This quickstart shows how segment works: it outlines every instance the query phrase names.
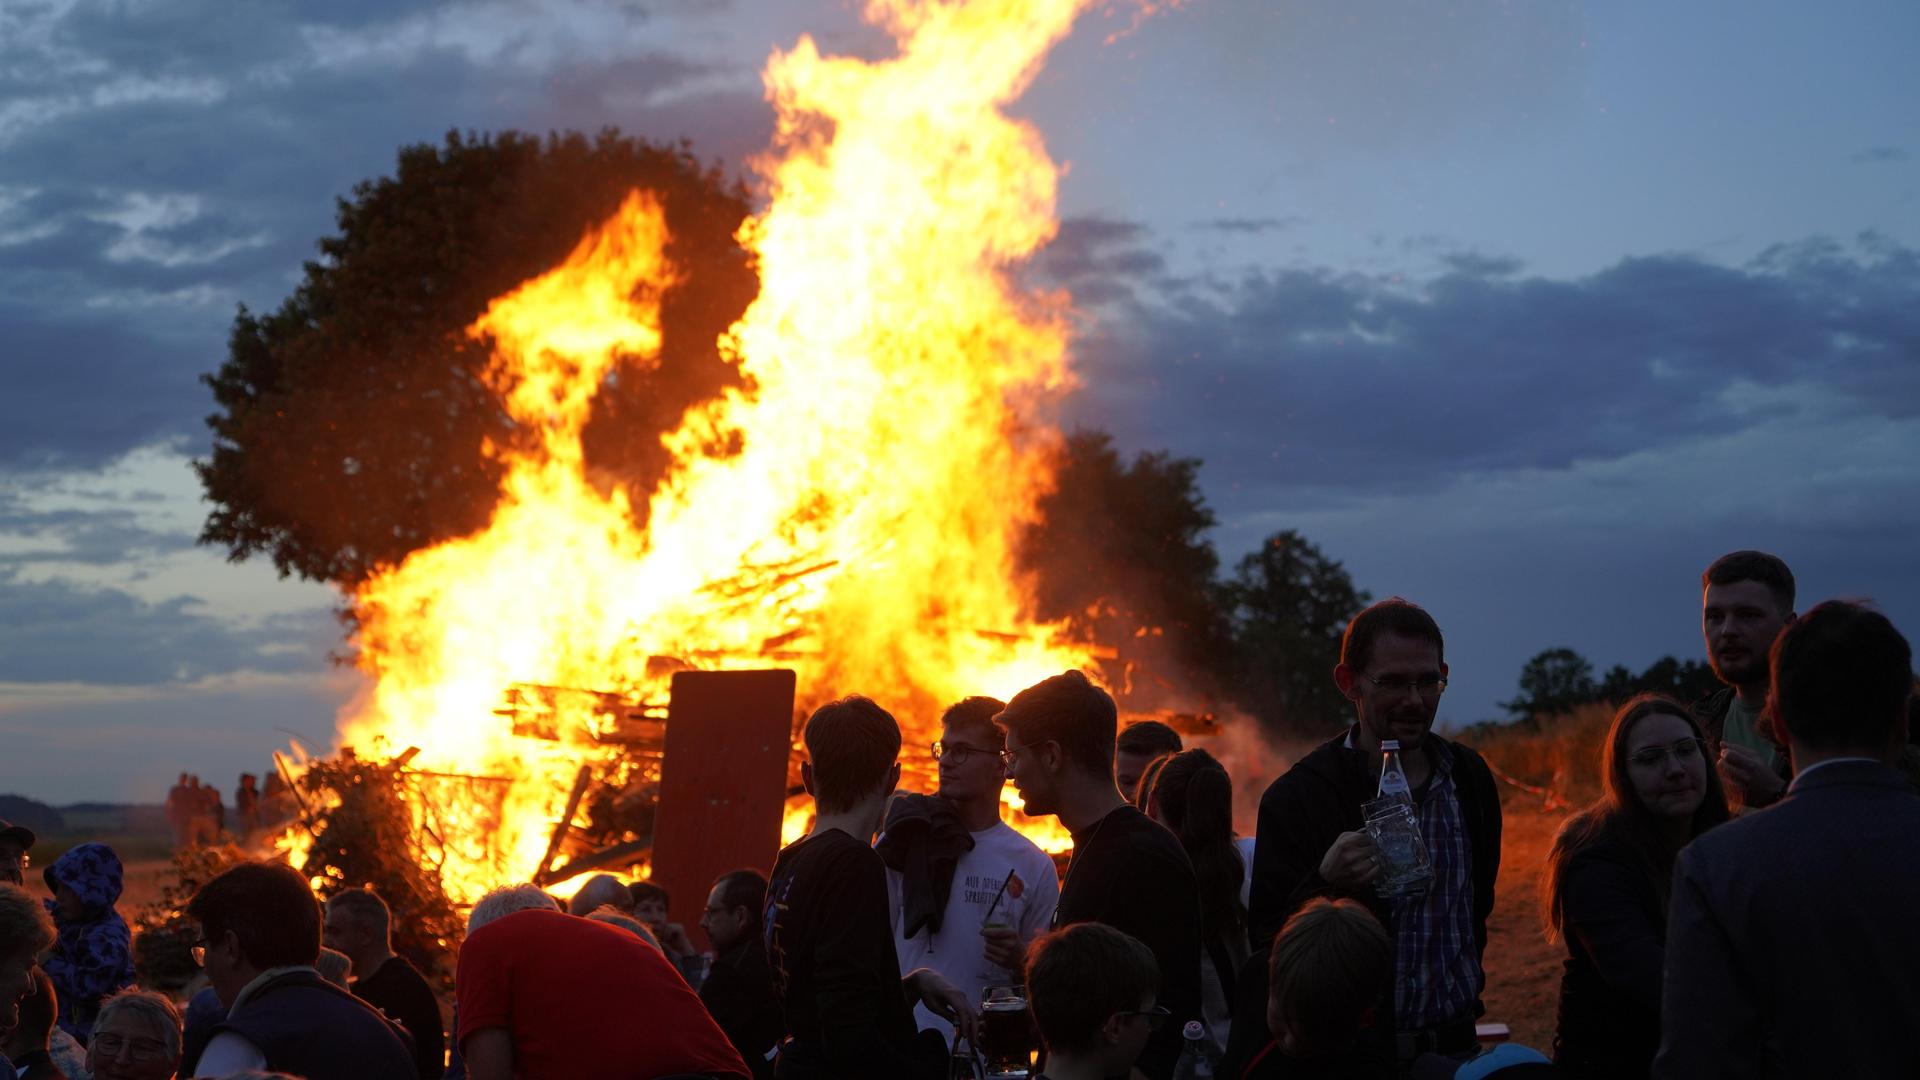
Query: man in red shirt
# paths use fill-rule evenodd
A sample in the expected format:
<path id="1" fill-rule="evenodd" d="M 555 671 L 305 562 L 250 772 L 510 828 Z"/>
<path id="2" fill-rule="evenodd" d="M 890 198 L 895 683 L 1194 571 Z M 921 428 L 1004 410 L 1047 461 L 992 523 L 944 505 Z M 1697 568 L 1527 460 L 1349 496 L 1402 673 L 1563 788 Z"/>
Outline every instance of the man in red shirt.
<path id="1" fill-rule="evenodd" d="M 460 1048 L 471 1080 L 573 1080 L 580 1077 L 641 1080 L 686 1073 L 750 1080 L 749 1070 L 694 993 L 660 951 L 617 927 L 553 911 L 527 910 L 505 916 L 478 929 L 462 946 L 456 975 Z"/>

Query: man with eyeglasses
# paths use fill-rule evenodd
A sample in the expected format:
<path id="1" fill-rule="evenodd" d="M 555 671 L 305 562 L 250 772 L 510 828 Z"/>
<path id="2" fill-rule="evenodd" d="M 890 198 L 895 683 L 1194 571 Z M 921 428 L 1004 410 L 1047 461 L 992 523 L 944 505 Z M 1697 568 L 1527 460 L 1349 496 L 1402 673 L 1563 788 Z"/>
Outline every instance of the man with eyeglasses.
<path id="1" fill-rule="evenodd" d="M 1353 898 L 1363 902 L 1394 938 L 1396 962 L 1390 1001 L 1383 1001 L 1369 1046 L 1384 1060 L 1396 1060 L 1403 1075 L 1423 1052 L 1468 1057 L 1476 1050 L 1475 1020 L 1482 1012 L 1483 960 L 1499 862 L 1502 821 L 1497 789 L 1485 761 L 1471 749 L 1431 732 L 1448 675 L 1441 629 L 1423 608 L 1396 596 L 1368 607 L 1348 624 L 1333 678 L 1355 708 L 1356 723 L 1300 760 L 1269 787 L 1261 800 L 1249 918 L 1251 945 L 1263 950 L 1290 916 L 1314 896 Z M 1374 888 L 1384 869 L 1379 852 L 1364 830 L 1361 807 L 1378 792 L 1383 740 L 1398 740 L 1401 760 L 1433 867 L 1433 883 L 1423 895 L 1388 900 Z"/>
<path id="2" fill-rule="evenodd" d="M 767 880 L 753 869 L 740 869 L 720 876 L 712 887 L 700 923 L 716 955 L 698 996 L 751 1071 L 755 1080 L 773 1080 L 772 1054 L 785 1032 L 779 1002 L 774 992 L 762 936 L 761 914 L 765 906 Z"/>
<path id="3" fill-rule="evenodd" d="M 1157 1004 L 1158 966 L 1151 950 L 1127 934 L 1099 923 L 1080 923 L 1042 937 L 1032 947 L 1028 969 L 1030 1011 L 1047 1052 L 1045 1072 L 1035 1080 L 1103 1080 L 1128 1073 L 1154 1033 L 1165 1028 L 1172 1014 Z"/>
<path id="4" fill-rule="evenodd" d="M 1020 984 L 1025 947 L 1048 928 L 1058 897 L 1058 879 L 1051 857 L 1000 819 L 1001 796 L 1007 775 L 1000 755 L 1006 740 L 992 719 L 1006 706 L 997 699 L 977 695 L 951 705 L 942 716 L 941 738 L 929 748 L 939 768 L 936 798 L 908 797 L 895 804 L 902 812 L 917 804 L 930 805 L 952 818 L 957 855 L 942 890 L 942 875 L 921 870 L 928 864 L 913 855 L 932 846 L 925 828 L 913 832 L 919 843 L 902 842 L 910 831 L 899 816 L 889 815 L 888 830 L 876 848 L 889 863 L 888 879 L 894 943 L 902 975 L 925 966 L 941 973 L 977 1003 L 986 986 Z M 923 1005 L 915 1007 L 919 1027 L 937 1029 L 950 1040 L 952 1026 Z"/>

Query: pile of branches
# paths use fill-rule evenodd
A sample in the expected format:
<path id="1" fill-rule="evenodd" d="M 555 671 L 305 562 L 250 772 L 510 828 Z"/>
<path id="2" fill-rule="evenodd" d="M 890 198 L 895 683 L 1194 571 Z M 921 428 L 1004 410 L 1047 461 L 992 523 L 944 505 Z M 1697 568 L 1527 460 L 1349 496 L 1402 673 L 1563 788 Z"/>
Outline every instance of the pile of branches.
<path id="1" fill-rule="evenodd" d="M 403 768 L 410 754 L 386 760 L 363 759 L 347 748 L 335 758 L 312 761 L 297 783 L 305 810 L 296 828 L 308 829 L 314 841 L 300 870 L 317 888 L 322 900 L 348 887 L 367 887 L 381 896 L 392 910 L 392 948 L 444 990 L 450 990 L 455 956 L 464 931 L 464 921 L 442 887 L 443 848 L 430 823 L 421 819 L 403 796 L 417 780 Z"/>
<path id="2" fill-rule="evenodd" d="M 135 914 L 133 948 L 137 979 L 140 986 L 177 994 L 193 981 L 199 970 L 190 953 L 200 934 L 196 923 L 185 914 L 186 905 L 202 886 L 229 868 L 248 859 L 246 853 L 231 845 L 185 847 L 173 853 L 171 869 L 162 881 L 159 898 L 141 907 Z"/>

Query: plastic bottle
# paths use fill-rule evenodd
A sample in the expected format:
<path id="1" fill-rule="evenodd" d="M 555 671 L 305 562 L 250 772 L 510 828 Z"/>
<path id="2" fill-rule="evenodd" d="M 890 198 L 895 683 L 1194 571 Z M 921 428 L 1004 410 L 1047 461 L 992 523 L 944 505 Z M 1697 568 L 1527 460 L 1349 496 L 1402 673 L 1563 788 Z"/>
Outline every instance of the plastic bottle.
<path id="1" fill-rule="evenodd" d="M 1184 1046 L 1174 1071 L 1174 1080 L 1211 1080 L 1215 1075 L 1213 1062 L 1210 1056 L 1207 1041 L 1207 1029 L 1201 1021 L 1195 1020 L 1186 1023 L 1183 1028 Z"/>

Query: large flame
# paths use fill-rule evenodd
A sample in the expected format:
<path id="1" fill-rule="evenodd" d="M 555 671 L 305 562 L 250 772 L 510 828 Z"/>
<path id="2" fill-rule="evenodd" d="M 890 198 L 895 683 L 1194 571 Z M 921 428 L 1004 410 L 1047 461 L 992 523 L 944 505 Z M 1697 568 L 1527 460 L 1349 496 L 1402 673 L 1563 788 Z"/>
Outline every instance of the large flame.
<path id="1" fill-rule="evenodd" d="M 618 365 L 658 362 L 660 294 L 676 280 L 662 253 L 668 233 L 654 198 L 638 192 L 558 268 L 497 300 L 470 332 L 494 342 L 489 382 L 533 440 L 525 451 L 496 450 L 508 471 L 487 529 L 415 554 L 353 595 L 360 662 L 375 680 L 342 720 L 346 746 L 420 747 L 415 768 L 512 780 L 499 807 L 432 806 L 434 826 L 449 850 L 442 877 L 456 901 L 530 874 L 540 861 L 579 764 L 613 760 L 595 737 L 606 721 L 589 704 L 559 705 L 558 740 L 520 737 L 497 711 L 510 684 L 581 688 L 658 699 L 661 656 L 704 667 L 795 666 L 804 707 L 849 691 L 870 694 L 901 716 L 910 748 L 923 744 L 941 705 L 973 693 L 1002 695 L 1092 657 L 1032 619 L 1012 543 L 1050 481 L 1045 452 L 1053 434 L 1034 408 L 1067 383 L 1063 298 L 1021 294 L 1005 271 L 1053 236 L 1057 172 L 1035 131 L 1000 111 L 1024 89 L 1085 0 L 872 0 L 867 16 L 895 36 L 898 56 L 875 63 L 822 56 L 809 38 L 770 59 L 765 80 L 778 117 L 777 151 L 761 164 L 771 202 L 741 233 L 758 258 L 762 292 L 723 344 L 747 386 L 692 411 L 665 441 L 675 460 L 638 530 L 626 501 L 587 482 L 580 439 L 598 385 Z"/>

